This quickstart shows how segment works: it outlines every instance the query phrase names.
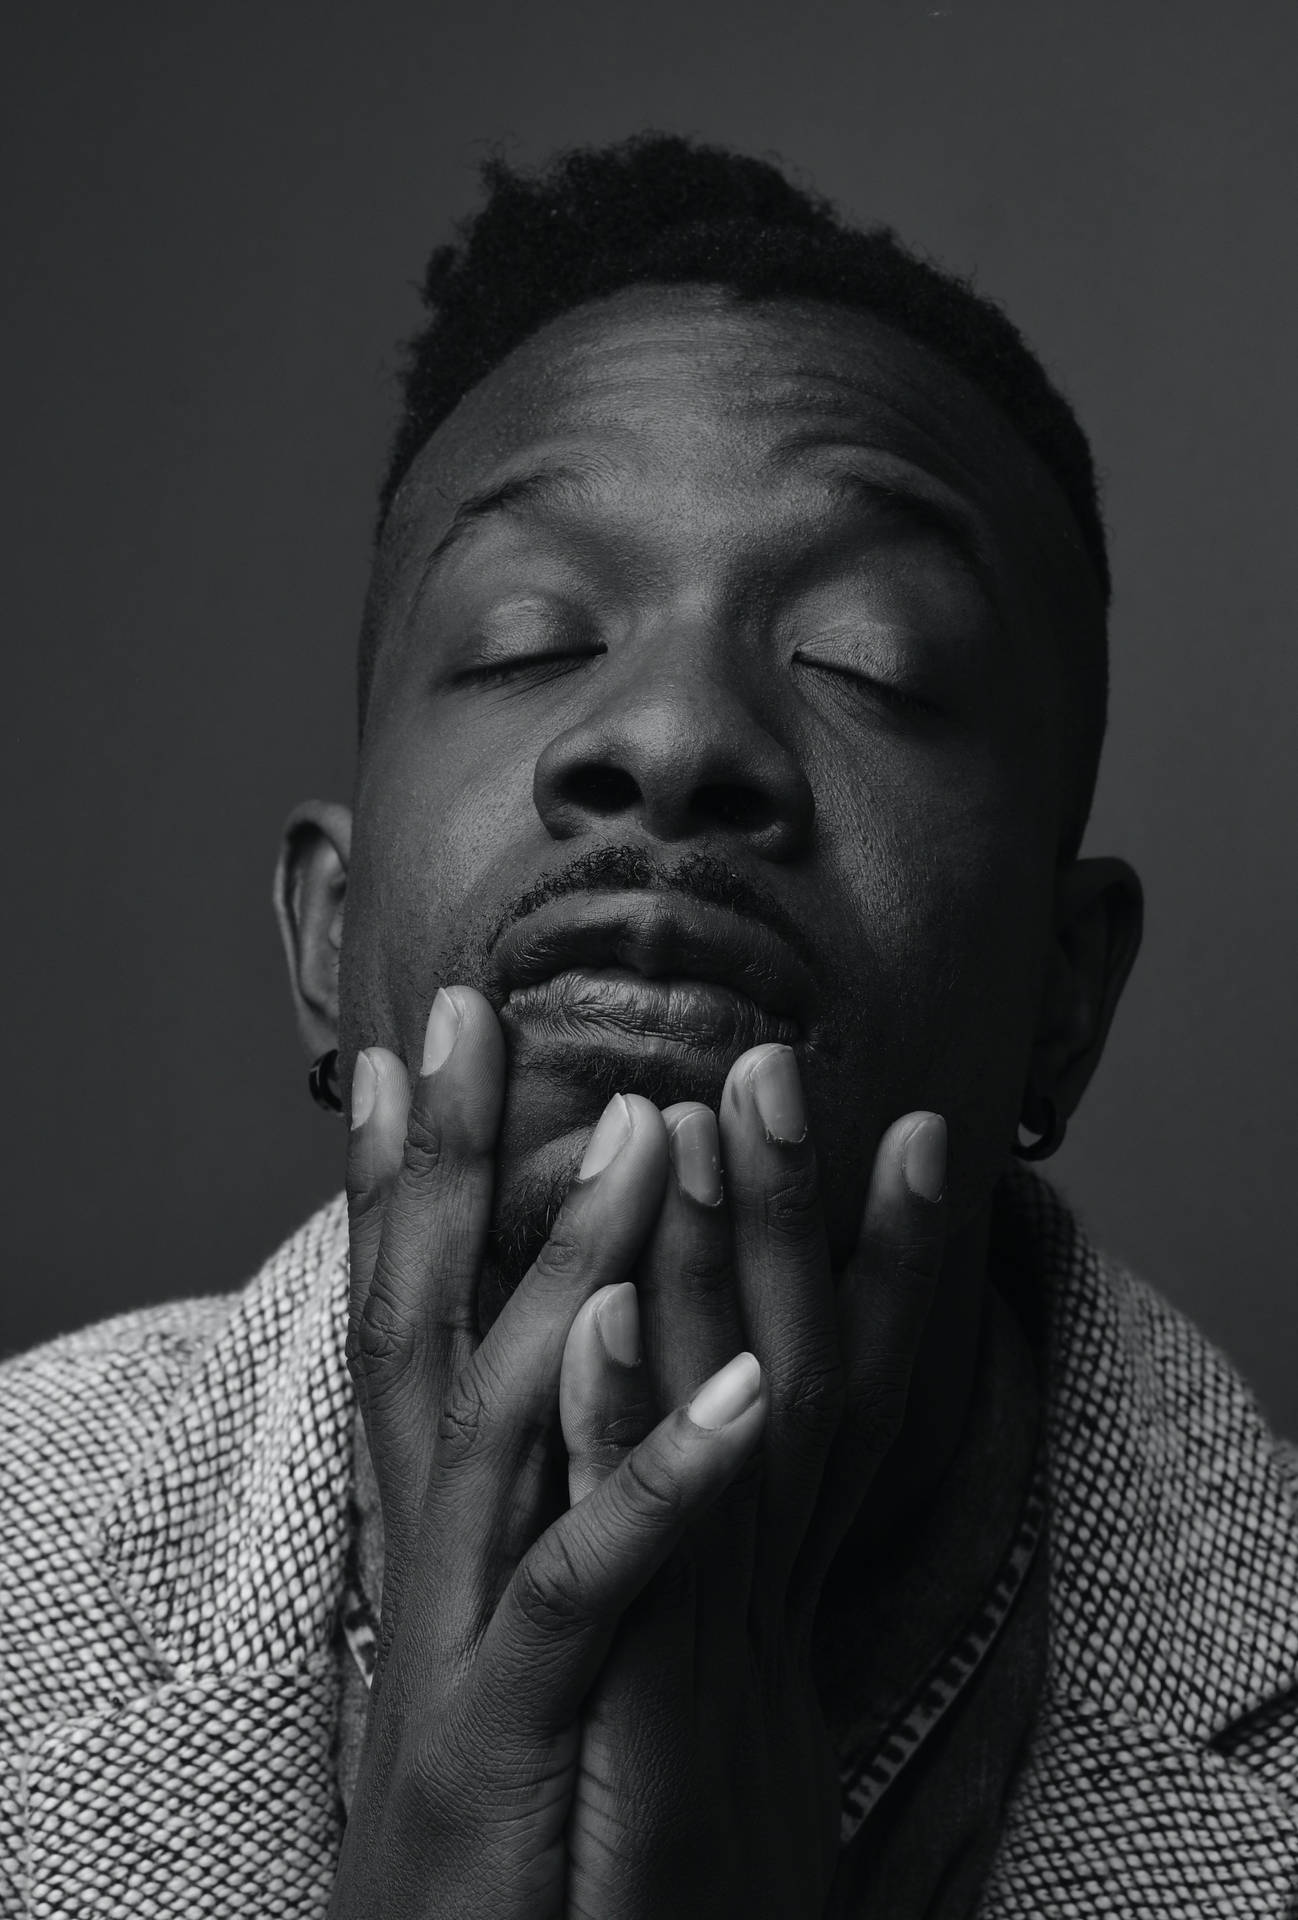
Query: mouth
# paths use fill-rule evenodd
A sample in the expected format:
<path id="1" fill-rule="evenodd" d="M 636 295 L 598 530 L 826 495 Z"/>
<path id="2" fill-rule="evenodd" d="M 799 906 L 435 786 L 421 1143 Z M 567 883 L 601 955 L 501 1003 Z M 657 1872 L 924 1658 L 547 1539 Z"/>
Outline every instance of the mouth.
<path id="1" fill-rule="evenodd" d="M 677 894 L 637 892 L 567 896 L 513 926 L 498 944 L 488 993 L 508 1024 L 526 1026 L 533 1041 L 545 1034 L 569 1044 L 589 1041 L 607 1051 L 670 1054 L 677 1052 L 731 1057 L 766 1040 L 797 1044 L 814 1003 L 814 984 L 802 963 L 766 925 Z"/>

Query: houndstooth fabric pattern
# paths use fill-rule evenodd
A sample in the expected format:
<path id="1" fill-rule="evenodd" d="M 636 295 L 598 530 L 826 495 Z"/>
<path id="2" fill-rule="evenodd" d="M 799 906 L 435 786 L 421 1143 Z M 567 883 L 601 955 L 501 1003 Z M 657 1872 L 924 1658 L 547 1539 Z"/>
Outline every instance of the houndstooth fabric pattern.
<path id="1" fill-rule="evenodd" d="M 8 1498 L 0 1549 L 6 1623 L 0 1637 L 0 1914 L 34 1920 L 306 1919 L 324 1914 L 343 1828 L 334 1750 L 339 1685 L 333 1633 L 345 1586 L 353 1399 L 344 1361 L 348 1236 L 340 1195 L 306 1222 L 241 1293 L 119 1316 L 0 1366 L 0 1470 Z M 1088 1916 L 1237 1916 L 1242 1920 L 1298 1915 L 1298 1455 L 1269 1434 L 1247 1390 L 1221 1355 L 1158 1294 L 1094 1248 L 1048 1182 L 1017 1168 L 1006 1181 L 1049 1324 L 1046 1420 L 1050 1632 L 1049 1675 L 1036 1735 L 1008 1805 L 1001 1846 L 977 1910 L 980 1920 Z"/>

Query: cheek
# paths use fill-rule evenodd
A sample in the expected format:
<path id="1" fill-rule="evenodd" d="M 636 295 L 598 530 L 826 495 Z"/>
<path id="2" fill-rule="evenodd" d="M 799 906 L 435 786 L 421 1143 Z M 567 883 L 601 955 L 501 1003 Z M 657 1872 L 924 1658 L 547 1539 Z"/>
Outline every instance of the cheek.
<path id="1" fill-rule="evenodd" d="M 951 1133 L 952 1192 L 984 1193 L 999 1172 L 1013 1135 L 1035 1023 L 1053 904 L 1053 839 L 1020 790 L 993 778 L 899 778 L 856 796 L 840 846 L 841 884 L 854 909 L 866 969 L 878 983 L 880 998 L 872 1010 L 878 1034 L 885 1023 L 892 1117 L 910 1107 L 927 1106 L 945 1114 Z"/>
<path id="2" fill-rule="evenodd" d="M 482 882 L 498 868 L 501 850 L 517 843 L 519 806 L 530 808 L 530 777 L 521 766 L 513 770 L 475 740 L 471 748 L 455 730 L 390 726 L 368 746 L 357 791 L 342 966 L 343 1011 L 369 1027 L 363 1038 L 395 1047 L 409 1061 L 418 1050 L 430 1000 L 443 978 L 474 977 L 467 957 L 478 933 L 474 902 L 494 892 Z"/>

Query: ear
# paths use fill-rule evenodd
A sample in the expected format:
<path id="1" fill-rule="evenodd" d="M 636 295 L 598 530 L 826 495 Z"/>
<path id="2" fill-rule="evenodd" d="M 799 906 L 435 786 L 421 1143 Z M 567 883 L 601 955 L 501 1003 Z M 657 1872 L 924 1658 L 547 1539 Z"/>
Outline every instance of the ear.
<path id="1" fill-rule="evenodd" d="M 1137 873 L 1122 859 L 1107 857 L 1078 860 L 1057 881 L 1054 928 L 1023 1111 L 1024 1124 L 1040 1131 L 1039 1102 L 1048 1095 L 1064 1120 L 1074 1113 L 1101 1058 L 1116 1007 L 1139 950 L 1143 926 L 1143 890 Z"/>
<path id="2" fill-rule="evenodd" d="M 338 1045 L 338 972 L 352 825 L 351 809 L 337 802 L 307 801 L 295 808 L 286 821 L 273 883 L 273 903 L 285 951 L 299 1034 L 310 1059 Z"/>

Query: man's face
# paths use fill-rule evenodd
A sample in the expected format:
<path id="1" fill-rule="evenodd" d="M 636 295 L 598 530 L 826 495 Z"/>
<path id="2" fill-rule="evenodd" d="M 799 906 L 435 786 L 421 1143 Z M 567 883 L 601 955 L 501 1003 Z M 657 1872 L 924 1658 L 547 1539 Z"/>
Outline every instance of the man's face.
<path id="1" fill-rule="evenodd" d="M 797 1051 L 820 1157 L 832 1254 L 841 1260 L 854 1238 L 874 1144 L 900 1113 L 926 1107 L 948 1117 L 952 1220 L 976 1218 L 1005 1162 L 1019 1114 L 1049 938 L 1056 855 L 1072 793 L 1064 716 L 1076 650 L 1101 612 L 1068 510 L 1051 478 L 990 403 L 942 362 L 871 320 L 824 304 L 739 304 L 707 288 L 637 289 L 565 315 L 518 348 L 434 433 L 402 487 L 379 554 L 377 663 L 359 768 L 340 980 L 343 1066 L 367 1043 L 389 1045 L 415 1067 L 430 999 L 443 981 L 480 987 L 502 1014 L 511 1076 L 498 1174 L 494 1299 L 522 1276 L 603 1104 L 615 1089 L 717 1104 L 728 1064 L 757 1039 L 788 1036 Z M 509 994 L 520 979 L 558 973 L 554 986 Z"/>

